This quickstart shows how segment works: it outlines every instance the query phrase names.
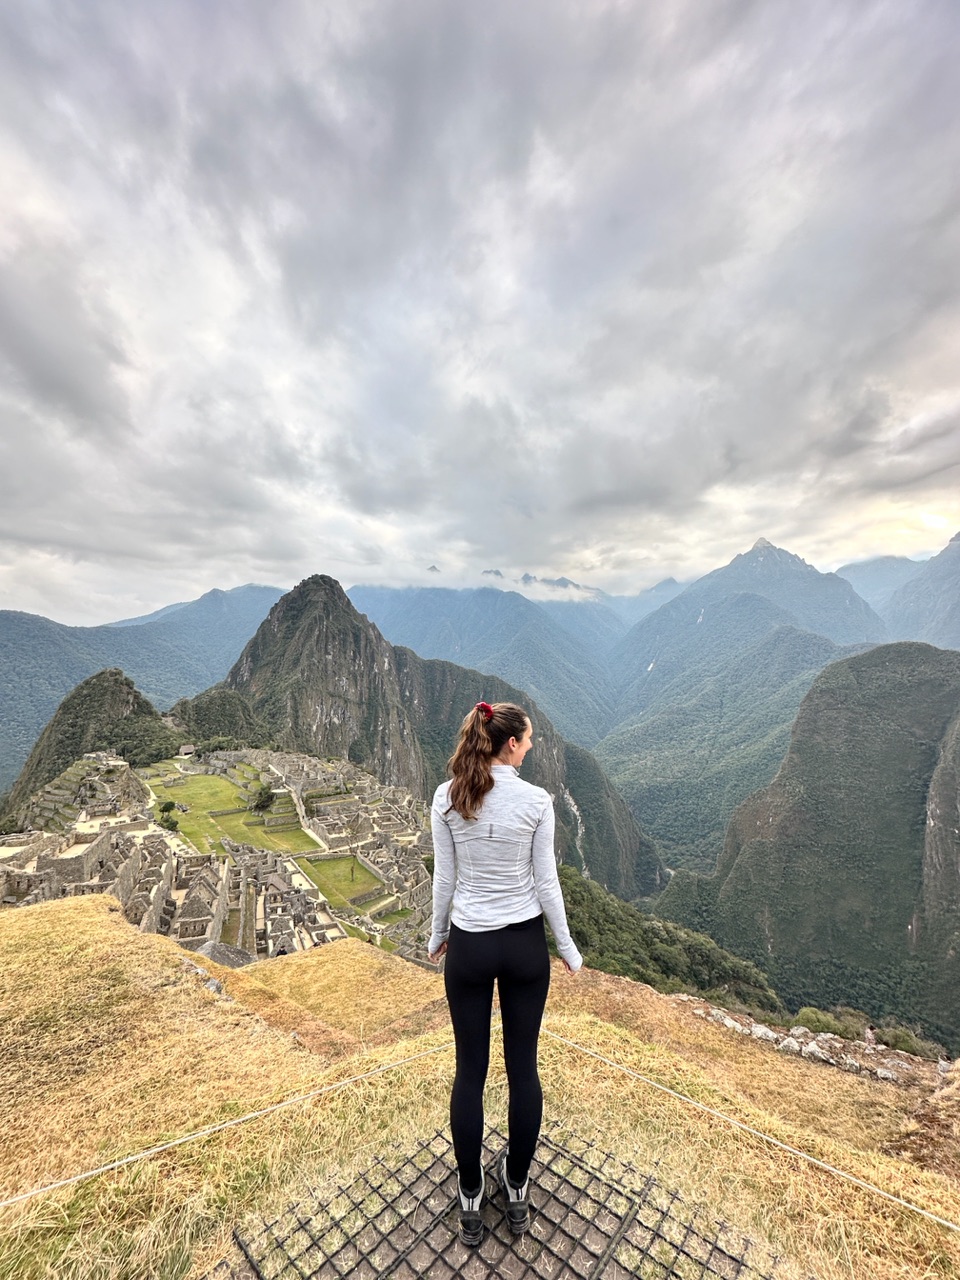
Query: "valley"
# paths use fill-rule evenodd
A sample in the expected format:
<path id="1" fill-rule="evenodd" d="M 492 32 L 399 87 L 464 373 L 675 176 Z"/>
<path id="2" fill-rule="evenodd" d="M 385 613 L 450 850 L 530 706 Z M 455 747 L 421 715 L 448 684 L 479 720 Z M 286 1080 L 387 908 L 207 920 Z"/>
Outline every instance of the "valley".
<path id="1" fill-rule="evenodd" d="M 282 1209 L 302 1194 L 302 1177 L 342 1184 L 388 1139 L 403 1146 L 444 1125 L 446 1003 L 423 950 L 430 907 L 430 840 L 423 813 L 462 715 L 480 696 L 528 705 L 539 739 L 526 774 L 553 794 L 570 924 L 589 965 L 576 985 L 554 978 L 541 1053 L 549 1117 L 630 1161 L 655 1162 L 670 1186 L 749 1230 L 764 1251 L 787 1255 L 784 1274 L 848 1280 L 915 1275 L 920 1259 L 940 1258 L 939 1275 L 955 1274 L 954 1241 L 903 1209 L 881 1231 L 871 1196 L 700 1118 L 681 1101 L 689 1097 L 955 1220 L 960 1127 L 955 1072 L 938 1071 L 930 1035 L 957 1050 L 958 810 L 959 655 L 912 642 L 885 643 L 884 621 L 844 586 L 764 542 L 630 622 L 619 606 L 596 599 L 549 610 L 499 592 L 476 672 L 449 659 L 462 643 L 423 656 L 383 635 L 330 577 L 313 576 L 276 602 L 220 682 L 158 711 L 125 672 L 111 666 L 77 683 L 39 734 L 8 797 L 0 862 L 0 995 L 5 1059 L 18 1063 L 1 1107 L 9 1135 L 0 1174 L 10 1193 L 101 1161 L 120 1113 L 123 1151 L 369 1072 L 396 1072 L 385 1092 L 363 1084 L 319 1102 L 309 1124 L 293 1110 L 276 1113 L 265 1163 L 255 1124 L 208 1139 L 198 1161 L 177 1153 L 59 1193 L 59 1228 L 37 1234 L 29 1206 L 1 1208 L 0 1265 L 33 1277 L 93 1257 L 104 1277 L 144 1269 L 199 1278 L 229 1252 L 231 1226 L 252 1210 Z M 530 687 L 510 685 L 495 669 L 501 631 L 523 617 L 510 671 Z M 167 1075 L 169 1021 L 176 1021 L 177 1086 L 159 1103 L 150 1080 Z M 474 634 L 486 596 L 457 604 L 457 635 Z M 426 636 L 436 599 L 419 591 L 413 611 Z M 70 1145 L 55 1142 L 49 1124 L 77 1114 Z M 111 1196 L 94 1237 L 82 1205 Z M 577 733 L 563 737 L 546 707 L 555 698 Z M 494 1070 L 490 1119 L 502 1124 L 503 1082 Z M 889 1046 L 872 1047 L 859 1037 L 871 1017 Z M 110 1077 L 109 1107 L 95 1102 Z M 536 668 L 554 662 L 555 685 Z M 682 1095 L 667 1103 L 657 1083 Z"/>

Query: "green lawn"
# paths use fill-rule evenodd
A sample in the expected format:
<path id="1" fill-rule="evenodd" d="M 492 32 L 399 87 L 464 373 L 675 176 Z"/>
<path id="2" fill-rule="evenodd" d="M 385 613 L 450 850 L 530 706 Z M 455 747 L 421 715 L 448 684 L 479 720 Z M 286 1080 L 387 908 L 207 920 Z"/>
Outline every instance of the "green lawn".
<path id="1" fill-rule="evenodd" d="M 340 921 L 340 923 L 349 936 L 360 938 L 361 940 L 370 941 L 371 935 L 361 928 Z M 379 943 L 374 942 L 374 945 L 379 945 L 381 949 L 390 952 L 395 952 L 397 948 L 396 944 L 383 936 Z"/>
<path id="2" fill-rule="evenodd" d="M 246 799 L 242 791 L 230 780 L 219 775 L 205 774 L 178 775 L 184 777 L 182 784 L 166 787 L 160 778 L 148 779 L 160 802 L 171 800 L 188 806 L 188 813 L 175 812 L 181 834 L 202 853 L 222 853 L 221 838 L 225 836 L 238 843 L 247 843 L 276 852 L 302 853 L 317 851 L 318 844 L 303 829 L 273 831 L 261 825 L 249 827 L 244 824 L 255 816 L 245 809 Z M 209 811 L 242 807 L 245 811 L 213 817 Z M 172 768 L 167 776 L 173 776 Z"/>
<path id="3" fill-rule="evenodd" d="M 411 915 L 411 910 L 408 908 L 403 908 L 378 918 L 380 923 L 387 926 L 397 923 Z"/>
<path id="4" fill-rule="evenodd" d="M 320 861 L 307 858 L 297 858 L 297 865 L 320 890 L 332 906 L 342 907 L 350 906 L 350 898 L 375 889 L 382 883 L 376 878 L 351 855 L 340 858 Z"/>

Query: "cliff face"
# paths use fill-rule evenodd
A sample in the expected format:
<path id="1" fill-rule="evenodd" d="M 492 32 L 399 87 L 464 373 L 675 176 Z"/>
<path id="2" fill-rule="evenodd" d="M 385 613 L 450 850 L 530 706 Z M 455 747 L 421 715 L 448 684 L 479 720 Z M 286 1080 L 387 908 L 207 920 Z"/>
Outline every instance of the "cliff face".
<path id="1" fill-rule="evenodd" d="M 426 775 L 423 754 L 409 716 L 404 711 L 392 648 L 371 623 L 358 614 L 335 579 L 317 575 L 302 582 L 275 605 L 226 678 L 225 685 L 243 695 L 254 714 L 282 747 L 292 750 L 343 756 L 371 771 L 389 785 L 402 786 L 418 794 L 424 792 Z"/>
<path id="2" fill-rule="evenodd" d="M 748 798 L 733 814 L 714 878 L 677 877 L 657 906 L 671 919 L 711 931 L 720 943 L 763 964 L 785 998 L 823 1005 L 845 1003 L 909 1018 L 919 1016 L 951 1041 L 960 1036 L 960 983 L 956 982 L 960 918 L 960 821 L 958 817 L 958 778 L 960 774 L 960 654 L 913 643 L 884 646 L 827 667 L 810 688 L 794 724 L 789 751 L 773 783 Z"/>

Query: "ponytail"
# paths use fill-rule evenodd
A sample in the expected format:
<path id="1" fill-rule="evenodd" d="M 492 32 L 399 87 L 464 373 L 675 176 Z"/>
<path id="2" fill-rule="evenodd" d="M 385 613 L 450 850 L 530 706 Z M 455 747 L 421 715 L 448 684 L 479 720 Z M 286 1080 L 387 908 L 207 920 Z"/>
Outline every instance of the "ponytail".
<path id="1" fill-rule="evenodd" d="M 529 718 L 520 706 L 509 703 L 491 704 L 480 702 L 464 717 L 455 751 L 448 763 L 448 771 L 452 778 L 449 794 L 449 808 L 457 811 L 465 820 L 475 819 L 485 796 L 494 784 L 491 766 L 511 736 L 521 739 L 526 731 Z"/>

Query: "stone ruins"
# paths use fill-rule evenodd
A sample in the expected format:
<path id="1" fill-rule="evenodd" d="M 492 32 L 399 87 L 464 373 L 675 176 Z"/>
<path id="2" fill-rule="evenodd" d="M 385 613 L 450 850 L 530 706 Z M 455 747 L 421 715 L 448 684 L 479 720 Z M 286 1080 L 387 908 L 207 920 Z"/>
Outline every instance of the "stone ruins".
<path id="1" fill-rule="evenodd" d="M 386 787 L 348 762 L 282 753 L 248 750 L 178 760 L 176 774 L 156 777 L 147 768 L 139 778 L 123 760 L 101 752 L 83 758 L 32 799 L 25 812 L 28 830 L 0 839 L 0 904 L 16 908 L 51 899 L 90 893 L 110 893 L 120 901 L 129 922 L 142 931 L 164 934 L 191 951 L 222 943 L 246 953 L 250 960 L 289 954 L 346 937 L 349 926 L 361 927 L 377 943 L 386 938 L 401 956 L 424 962 L 425 932 L 431 906 L 431 882 L 423 860 L 433 850 L 422 804 L 402 789 Z M 239 843 L 223 837 L 221 853 L 199 852 L 176 832 L 167 831 L 153 819 L 153 803 L 173 799 L 190 774 L 219 773 L 239 786 L 237 812 L 245 812 L 252 778 L 257 789 L 266 784 L 275 795 L 267 814 L 246 824 L 250 842 Z M 316 852 L 306 855 L 311 862 L 353 855 L 378 881 L 377 887 L 349 900 L 349 907 L 333 908 L 293 856 L 257 847 L 257 826 L 275 833 L 303 828 L 316 842 Z M 404 909 L 408 916 L 388 926 L 380 918 Z"/>

